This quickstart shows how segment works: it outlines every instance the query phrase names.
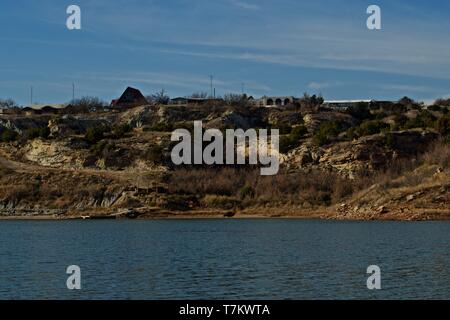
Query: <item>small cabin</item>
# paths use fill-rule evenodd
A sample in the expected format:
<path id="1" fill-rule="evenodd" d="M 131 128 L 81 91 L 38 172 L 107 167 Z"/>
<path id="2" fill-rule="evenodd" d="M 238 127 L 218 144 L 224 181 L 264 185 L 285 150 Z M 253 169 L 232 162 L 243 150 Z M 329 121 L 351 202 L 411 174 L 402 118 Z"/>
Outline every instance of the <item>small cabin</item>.
<path id="1" fill-rule="evenodd" d="M 120 98 L 112 100 L 111 105 L 111 107 L 120 108 L 135 107 L 140 105 L 144 105 L 149 104 L 147 100 L 139 90 L 131 87 L 127 87 L 126 89 L 120 97 Z"/>

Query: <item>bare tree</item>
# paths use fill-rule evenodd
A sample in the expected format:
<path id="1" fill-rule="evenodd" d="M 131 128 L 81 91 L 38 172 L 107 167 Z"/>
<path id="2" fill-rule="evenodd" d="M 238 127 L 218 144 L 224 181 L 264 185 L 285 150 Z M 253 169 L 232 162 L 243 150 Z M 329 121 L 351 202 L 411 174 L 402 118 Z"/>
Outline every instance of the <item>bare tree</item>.
<path id="1" fill-rule="evenodd" d="M 437 99 L 434 103 L 435 105 L 442 106 L 448 106 L 446 107 L 450 106 L 450 100 L 449 98 L 445 99 L 443 98 L 439 98 L 441 99 Z"/>
<path id="2" fill-rule="evenodd" d="M 244 94 L 239 94 L 229 93 L 224 95 L 223 99 L 227 105 L 233 106 L 237 106 L 244 107 L 248 106 L 248 99 L 246 95 Z"/>
<path id="3" fill-rule="evenodd" d="M 150 104 L 151 104 L 155 103 L 154 98 L 154 96 L 152 95 L 146 95 L 145 98 L 148 102 Z"/>
<path id="4" fill-rule="evenodd" d="M 14 100 L 10 99 L 0 99 L 0 107 L 3 108 L 9 109 L 16 108 L 18 107 L 17 103 Z"/>
<path id="5" fill-rule="evenodd" d="M 152 95 L 151 100 L 152 101 L 158 104 L 161 104 L 166 105 L 169 103 L 170 99 L 171 98 L 167 95 L 165 90 L 163 89 L 160 90 L 160 91 Z"/>
<path id="6" fill-rule="evenodd" d="M 101 98 L 96 97 L 86 96 L 81 98 L 73 100 L 70 103 L 74 112 L 88 112 L 97 111 L 103 109 L 103 107 L 107 105 L 108 104 L 100 99 Z"/>
<path id="7" fill-rule="evenodd" d="M 191 96 L 191 98 L 203 98 L 203 99 L 208 97 L 208 93 L 206 92 L 194 92 Z"/>
<path id="8" fill-rule="evenodd" d="M 304 110 L 317 111 L 324 101 L 323 97 L 320 95 L 318 96 L 314 94 L 312 96 L 307 93 L 304 93 L 303 97 L 298 100 L 300 101 L 298 101 L 300 105 Z"/>

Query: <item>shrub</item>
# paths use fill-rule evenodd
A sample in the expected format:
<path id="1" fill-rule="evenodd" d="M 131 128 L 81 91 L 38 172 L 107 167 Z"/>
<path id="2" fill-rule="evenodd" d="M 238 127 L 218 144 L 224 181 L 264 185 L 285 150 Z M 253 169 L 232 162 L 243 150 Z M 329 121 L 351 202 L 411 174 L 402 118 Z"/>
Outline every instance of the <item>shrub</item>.
<path id="1" fill-rule="evenodd" d="M 27 131 L 25 133 L 25 138 L 31 140 L 38 138 L 46 139 L 49 137 L 50 133 L 50 129 L 46 126 L 44 127 L 37 128 L 33 128 L 27 129 Z"/>
<path id="2" fill-rule="evenodd" d="M 428 108 L 428 110 L 438 112 L 436 111 L 441 111 L 441 107 L 438 105 L 430 105 L 432 106 L 428 106 L 427 110 Z"/>
<path id="3" fill-rule="evenodd" d="M 240 196 L 241 199 L 243 200 L 247 198 L 253 198 L 255 195 L 254 189 L 249 185 L 247 183 L 245 186 L 241 188 L 239 192 Z"/>
<path id="4" fill-rule="evenodd" d="M 359 135 L 362 136 L 371 135 L 379 133 L 381 129 L 387 127 L 385 126 L 387 125 L 380 121 L 365 121 L 359 126 L 358 131 L 357 129 Z"/>
<path id="5" fill-rule="evenodd" d="M 164 157 L 163 150 L 164 152 L 164 147 L 160 145 L 155 145 L 146 150 L 142 158 L 145 160 L 152 162 L 156 164 L 160 164 L 164 162 Z"/>
<path id="6" fill-rule="evenodd" d="M 239 200 L 233 197 L 224 196 L 218 195 L 205 195 L 201 202 L 206 207 L 211 208 L 232 209 L 239 205 Z"/>
<path id="7" fill-rule="evenodd" d="M 171 131 L 177 129 L 185 129 L 192 133 L 193 133 L 194 127 L 194 122 L 192 121 L 179 121 L 181 122 L 177 122 L 172 126 L 172 130 L 169 131 Z"/>
<path id="8" fill-rule="evenodd" d="M 93 145 L 90 150 L 96 157 L 101 158 L 107 158 L 109 153 L 115 148 L 115 145 L 106 141 L 102 140 L 104 141 L 100 141 Z"/>
<path id="9" fill-rule="evenodd" d="M 446 114 L 437 121 L 436 126 L 437 129 L 440 134 L 444 136 L 450 135 L 450 114 Z"/>
<path id="10" fill-rule="evenodd" d="M 308 131 L 306 127 L 302 125 L 301 126 L 297 126 L 292 128 L 291 135 L 292 136 L 295 138 L 300 139 L 306 134 L 308 133 Z"/>
<path id="11" fill-rule="evenodd" d="M 391 132 L 387 132 L 389 133 L 386 133 L 384 139 L 384 143 L 387 148 L 393 148 L 395 144 L 395 142 L 393 134 Z"/>
<path id="12" fill-rule="evenodd" d="M 435 126 L 436 117 L 432 115 L 429 111 L 423 110 L 416 116 L 418 117 L 412 118 L 407 120 L 403 127 L 403 129 L 424 128 L 431 128 Z"/>
<path id="13" fill-rule="evenodd" d="M 114 126 L 112 131 L 115 138 L 118 139 L 122 138 L 128 133 L 132 131 L 132 128 L 130 124 L 123 124 Z"/>
<path id="14" fill-rule="evenodd" d="M 292 130 L 292 126 L 288 125 L 289 124 L 278 123 L 273 125 L 272 126 L 273 129 L 277 129 L 279 130 L 279 134 L 284 135 L 290 134 Z"/>
<path id="15" fill-rule="evenodd" d="M 367 119 L 371 119 L 372 117 L 368 103 L 360 102 L 362 103 L 358 103 L 358 105 L 350 107 L 347 111 L 347 112 L 355 118 L 361 121 Z"/>
<path id="16" fill-rule="evenodd" d="M 406 116 L 402 114 L 403 115 L 395 115 L 394 119 L 395 123 L 396 126 L 399 127 L 403 127 L 406 123 L 408 121 L 408 117 L 406 117 Z"/>
<path id="17" fill-rule="evenodd" d="M 88 128 L 85 135 L 85 139 L 90 143 L 94 144 L 98 142 L 103 139 L 104 139 L 104 134 L 108 132 L 110 132 L 110 128 L 106 126 L 102 125 L 98 126 L 96 126 Z"/>
<path id="18" fill-rule="evenodd" d="M 173 125 L 170 123 L 160 122 L 150 127 L 149 131 L 164 132 L 169 132 L 173 130 Z"/>
<path id="19" fill-rule="evenodd" d="M 377 120 L 374 120 L 370 121 L 365 121 L 357 127 L 349 129 L 346 134 L 347 138 L 351 139 L 358 138 L 364 136 L 370 135 L 377 134 L 381 132 L 386 129 L 390 128 L 389 124 L 384 123 L 383 121 Z"/>
<path id="20" fill-rule="evenodd" d="M 313 138 L 313 141 L 316 145 L 321 146 L 325 145 L 330 142 L 331 139 L 337 137 L 338 134 L 343 130 L 343 126 L 341 122 L 337 121 L 330 121 L 322 123 L 319 129 L 316 133 Z"/>
<path id="21" fill-rule="evenodd" d="M 377 120 L 381 120 L 387 117 L 388 115 L 387 113 L 383 112 L 379 112 L 375 115 L 375 119 Z"/>
<path id="22" fill-rule="evenodd" d="M 19 135 L 16 131 L 10 129 L 6 129 L 1 133 L 0 140 L 3 142 L 10 142 L 15 141 L 18 139 Z"/>
<path id="23" fill-rule="evenodd" d="M 301 126 L 293 127 L 291 130 L 290 134 L 286 136 L 282 136 L 280 139 L 280 144 L 279 148 L 281 153 L 286 153 L 298 146 L 300 143 L 300 141 L 304 136 L 308 132 L 306 127 L 302 125 Z"/>

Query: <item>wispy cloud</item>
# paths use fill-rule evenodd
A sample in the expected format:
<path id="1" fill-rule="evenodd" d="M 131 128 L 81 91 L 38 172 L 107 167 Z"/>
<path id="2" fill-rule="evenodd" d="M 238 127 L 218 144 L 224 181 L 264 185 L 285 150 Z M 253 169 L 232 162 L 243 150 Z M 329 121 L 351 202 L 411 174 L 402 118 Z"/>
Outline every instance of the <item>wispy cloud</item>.
<path id="1" fill-rule="evenodd" d="M 231 0 L 230 2 L 235 6 L 241 8 L 241 9 L 252 10 L 261 10 L 261 8 L 259 5 L 252 3 L 236 0 Z"/>
<path id="2" fill-rule="evenodd" d="M 335 0 L 312 1 L 204 0 L 143 1 L 139 0 L 78 0 L 82 9 L 83 29 L 79 32 L 70 32 L 64 29 L 65 15 L 64 6 L 56 5 L 54 0 L 41 0 L 38 4 L 25 0 L 26 6 L 6 2 L 0 23 L 7 31 L 0 40 L 8 50 L 0 51 L 0 59 L 17 71 L 0 74 L 0 81 L 39 79 L 50 82 L 68 81 L 73 71 L 80 68 L 79 80 L 86 76 L 97 88 L 110 86 L 117 90 L 127 83 L 135 83 L 149 90 L 166 87 L 178 94 L 209 87 L 208 74 L 214 73 L 217 86 L 224 91 L 240 91 L 241 82 L 256 93 L 278 92 L 308 89 L 323 90 L 332 95 L 354 96 L 355 86 L 366 95 L 384 94 L 395 95 L 401 91 L 414 93 L 427 98 L 448 90 L 450 82 L 450 4 L 434 0 L 427 6 L 417 0 L 379 1 L 383 11 L 383 30 L 370 32 L 365 27 L 366 11 L 360 1 L 346 1 L 345 6 Z M 2 82 L 6 95 L 12 86 Z M 21 87 L 15 90 L 24 96 L 26 91 Z M 146 73 L 135 72 L 136 70 L 153 71 Z M 63 79 L 65 69 L 69 75 Z"/>
<path id="3" fill-rule="evenodd" d="M 120 85 L 139 84 L 144 86 L 144 89 L 149 88 L 148 90 L 158 88 L 183 90 L 187 94 L 204 89 L 205 91 L 209 90 L 210 84 L 210 79 L 208 75 L 191 74 L 171 72 L 173 73 L 159 72 L 134 72 L 116 73 L 104 72 L 102 73 L 82 73 L 71 76 L 64 76 L 68 79 L 76 79 L 82 81 L 115 83 Z M 216 77 L 213 82 L 215 87 L 222 93 L 232 92 L 236 92 L 241 89 L 242 82 L 224 80 Z M 249 79 L 243 82 L 246 89 L 259 92 L 266 92 L 272 89 L 263 83 L 256 82 Z"/>
<path id="4" fill-rule="evenodd" d="M 439 88 L 428 86 L 418 85 L 398 84 L 389 84 L 385 85 L 382 85 L 381 88 L 385 90 L 389 90 L 403 92 L 414 92 L 425 93 L 436 92 L 440 92 Z"/>
<path id="5" fill-rule="evenodd" d="M 348 84 L 348 83 L 343 82 L 339 81 L 331 82 L 324 81 L 326 82 L 318 82 L 312 81 L 314 82 L 311 82 L 306 86 L 310 89 L 316 90 L 320 90 L 333 87 L 336 87 Z"/>

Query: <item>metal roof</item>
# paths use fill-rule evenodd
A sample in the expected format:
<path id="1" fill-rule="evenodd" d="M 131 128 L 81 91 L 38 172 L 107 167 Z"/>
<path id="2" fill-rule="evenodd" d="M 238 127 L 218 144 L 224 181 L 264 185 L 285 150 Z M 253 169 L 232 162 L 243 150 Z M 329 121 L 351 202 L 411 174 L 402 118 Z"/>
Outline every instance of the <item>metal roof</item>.
<path id="1" fill-rule="evenodd" d="M 30 106 L 29 106 L 31 109 L 36 110 L 41 110 L 46 107 L 50 107 L 56 109 L 63 109 L 67 107 L 69 105 L 67 104 L 38 104 Z"/>

